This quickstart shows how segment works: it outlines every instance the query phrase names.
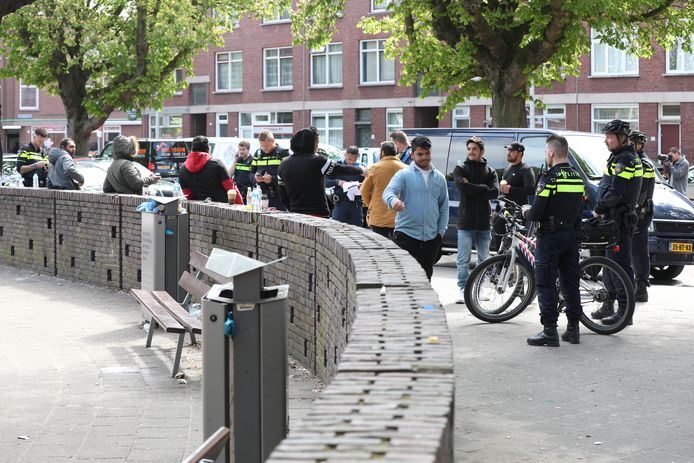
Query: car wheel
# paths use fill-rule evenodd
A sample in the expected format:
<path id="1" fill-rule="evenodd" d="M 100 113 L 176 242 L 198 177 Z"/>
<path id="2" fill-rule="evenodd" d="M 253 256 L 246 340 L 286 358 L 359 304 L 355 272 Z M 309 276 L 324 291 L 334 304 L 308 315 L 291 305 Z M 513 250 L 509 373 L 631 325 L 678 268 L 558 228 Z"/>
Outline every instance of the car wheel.
<path id="1" fill-rule="evenodd" d="M 661 279 L 665 280 L 669 279 L 673 279 L 682 273 L 684 266 L 678 265 L 670 265 L 666 266 L 651 266 L 650 271 L 651 276 L 655 279 Z"/>

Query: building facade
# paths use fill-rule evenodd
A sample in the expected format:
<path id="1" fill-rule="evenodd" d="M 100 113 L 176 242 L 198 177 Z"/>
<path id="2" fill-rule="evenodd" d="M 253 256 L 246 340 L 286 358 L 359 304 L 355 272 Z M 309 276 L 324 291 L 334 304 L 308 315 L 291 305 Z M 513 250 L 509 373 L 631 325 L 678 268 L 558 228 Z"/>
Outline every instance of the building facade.
<path id="1" fill-rule="evenodd" d="M 495 125 L 490 99 L 471 99 L 437 120 L 442 96 L 420 97 L 418 86 L 399 86 L 401 65 L 384 57 L 384 37 L 366 35 L 356 25 L 364 15 L 384 16 L 386 0 L 350 0 L 347 4 L 331 43 L 319 50 L 293 45 L 288 14 L 282 14 L 264 21 L 243 17 L 234 32 L 226 35 L 224 46 L 211 48 L 195 57 L 192 72 L 177 69 L 175 78 L 187 80 L 189 86 L 168 100 L 161 111 L 143 110 L 141 118 L 134 114 L 114 114 L 93 137 L 97 149 L 117 134 L 156 138 L 188 137 L 200 134 L 211 136 L 256 137 L 261 130 L 270 128 L 279 138 L 286 138 L 300 128 L 314 124 L 321 132 L 322 141 L 341 147 L 355 145 L 362 147 L 377 146 L 392 130 L 404 127 L 482 127 Z M 686 155 L 694 150 L 694 55 L 679 48 L 667 51 L 658 48 L 652 58 L 642 60 L 594 40 L 590 53 L 583 57 L 580 77 L 568 77 L 549 88 L 534 88 L 534 95 L 546 104 L 543 109 L 528 108 L 528 124 L 538 127 L 597 132 L 607 120 L 618 118 L 627 120 L 650 136 L 648 150 L 651 154 L 667 152 L 671 146 L 680 146 Z M 29 139 L 32 126 L 45 126 L 56 139 L 64 136 L 66 123 L 60 100 L 12 79 L 6 79 L 2 86 L 2 141 L 4 151 L 10 150 Z"/>

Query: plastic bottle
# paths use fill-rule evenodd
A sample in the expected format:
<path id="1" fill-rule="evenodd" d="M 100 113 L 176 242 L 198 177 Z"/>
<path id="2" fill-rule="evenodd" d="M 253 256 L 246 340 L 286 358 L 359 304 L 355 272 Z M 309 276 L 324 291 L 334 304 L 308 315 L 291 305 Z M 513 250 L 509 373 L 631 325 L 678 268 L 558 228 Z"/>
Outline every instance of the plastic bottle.
<path id="1" fill-rule="evenodd" d="M 252 197 L 252 210 L 255 211 L 260 211 L 261 207 L 260 200 L 261 202 L 261 191 L 260 187 L 256 185 L 255 189 L 253 190 Z"/>
<path id="2" fill-rule="evenodd" d="M 246 197 L 246 209 L 251 210 L 252 208 L 252 188 L 249 186 L 247 190 Z"/>
<path id="3" fill-rule="evenodd" d="M 174 197 L 178 197 L 182 196 L 182 191 L 179 183 L 178 180 L 175 180 L 172 189 L 173 195 Z"/>
<path id="4" fill-rule="evenodd" d="M 37 172 L 34 172 L 33 177 L 33 188 L 39 188 L 39 178 Z"/>

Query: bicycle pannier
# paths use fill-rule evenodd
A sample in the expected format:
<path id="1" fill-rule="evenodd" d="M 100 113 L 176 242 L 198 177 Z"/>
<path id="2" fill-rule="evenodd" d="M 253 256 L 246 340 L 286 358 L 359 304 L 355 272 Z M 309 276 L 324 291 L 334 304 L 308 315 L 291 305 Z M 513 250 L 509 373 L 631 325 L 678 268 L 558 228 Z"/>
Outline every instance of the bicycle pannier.
<path id="1" fill-rule="evenodd" d="M 581 246 L 590 249 L 604 249 L 609 246 L 616 244 L 619 238 L 619 226 L 616 221 L 591 218 L 582 221 L 582 229 Z"/>

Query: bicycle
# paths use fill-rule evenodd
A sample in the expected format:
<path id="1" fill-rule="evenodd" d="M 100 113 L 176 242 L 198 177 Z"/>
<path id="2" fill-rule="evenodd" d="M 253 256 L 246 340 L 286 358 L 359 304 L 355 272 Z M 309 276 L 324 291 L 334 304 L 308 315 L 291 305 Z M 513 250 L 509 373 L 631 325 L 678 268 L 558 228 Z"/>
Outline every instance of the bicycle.
<path id="1" fill-rule="evenodd" d="M 467 309 L 476 317 L 486 322 L 493 323 L 508 321 L 523 312 L 536 297 L 537 290 L 535 281 L 534 262 L 535 240 L 530 238 L 533 229 L 525 230 L 522 221 L 521 207 L 509 200 L 500 198 L 505 205 L 501 215 L 505 223 L 507 232 L 503 239 L 498 254 L 489 258 L 478 264 L 470 274 L 464 292 L 464 297 Z M 582 259 L 579 264 L 580 274 L 579 286 L 583 311 L 580 321 L 587 328 L 599 334 L 614 334 L 625 328 L 634 311 L 635 305 L 634 288 L 625 271 L 615 262 L 603 256 L 593 256 Z M 603 281 L 608 271 L 626 306 L 626 311 L 616 324 L 604 325 L 598 320 L 591 319 L 589 314 L 608 299 L 609 293 Z M 559 313 L 564 312 L 564 301 L 560 293 Z M 614 243 L 599 243 L 603 249 L 614 245 Z M 582 244 L 582 250 L 589 247 Z"/>

